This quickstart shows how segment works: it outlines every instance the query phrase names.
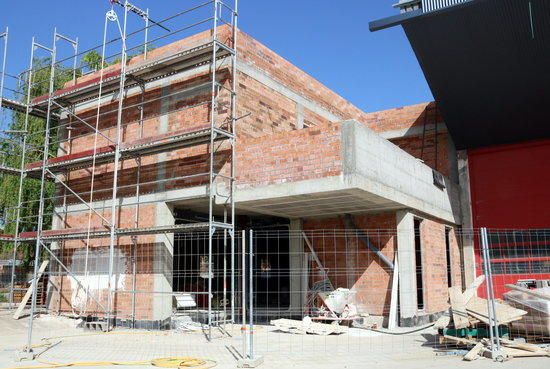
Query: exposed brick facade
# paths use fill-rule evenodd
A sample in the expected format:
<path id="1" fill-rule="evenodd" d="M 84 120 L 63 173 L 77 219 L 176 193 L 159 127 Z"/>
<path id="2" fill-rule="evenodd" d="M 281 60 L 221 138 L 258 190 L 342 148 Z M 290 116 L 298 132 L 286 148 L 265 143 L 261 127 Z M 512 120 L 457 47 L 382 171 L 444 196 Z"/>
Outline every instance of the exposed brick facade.
<path id="1" fill-rule="evenodd" d="M 306 106 L 289 95 L 239 70 L 236 77 L 239 97 L 236 116 L 246 116 L 238 122 L 237 164 L 238 168 L 237 184 L 242 188 L 340 175 L 342 168 L 339 120 L 355 119 L 378 132 L 405 130 L 439 122 L 436 115 L 425 118 L 427 103 L 375 113 L 365 113 L 243 32 L 239 36 L 239 61 L 308 102 Z M 208 124 L 212 107 L 209 101 L 208 70 L 199 68 L 182 76 L 176 76 L 143 94 L 132 91 L 124 102 L 122 141 L 127 144 L 143 138 L 152 138 L 167 133 Z M 135 196 L 139 168 L 140 196 L 169 190 L 199 186 L 208 183 L 208 176 L 183 177 L 208 171 L 208 146 L 200 146 L 122 161 L 119 174 L 119 198 Z M 357 240 L 336 243 L 336 250 L 323 250 L 318 238 L 312 241 L 331 274 L 332 283 L 339 286 L 345 285 L 355 290 L 358 305 L 363 311 L 377 315 L 387 314 L 391 289 L 391 275 L 374 254 Z M 446 279 L 440 257 L 445 256 L 440 237 L 444 237 L 443 224 L 426 222 L 424 231 L 428 288 L 426 292 L 429 311 L 442 311 L 446 302 L 445 287 L 438 278 Z M 137 261 L 136 290 L 154 291 L 154 276 L 165 272 L 152 266 L 166 252 L 154 236 L 139 236 L 137 240 L 140 256 Z M 90 134 L 91 130 L 69 117 L 74 127 L 65 137 L 59 155 L 75 154 L 95 147 L 108 148 L 111 144 L 108 139 Z M 100 133 L 114 141 L 116 133 L 116 101 L 101 105 L 99 121 L 97 117 L 97 106 L 89 105 L 76 111 L 79 117 L 95 127 L 97 121 Z M 113 176 L 113 163 L 96 166 L 93 184 L 94 202 L 111 198 Z M 98 215 L 82 210 L 57 219 L 58 228 L 81 228 L 106 226 Z M 395 213 L 355 216 L 358 226 L 366 230 L 395 230 Z M 87 201 L 91 187 L 91 170 L 87 168 L 68 172 L 67 183 Z M 149 52 L 149 59 L 164 55 L 201 43 L 210 36 L 210 32 L 205 32 Z M 156 226 L 158 222 L 156 204 L 140 204 L 138 227 Z M 394 143 L 418 158 L 423 140 L 417 135 L 393 139 Z M 392 260 L 397 238 L 389 233 L 379 232 L 373 242 Z M 450 171 L 446 133 L 439 133 L 438 170 L 448 175 Z M 342 229 L 343 225 L 338 218 L 304 220 L 304 229 Z M 154 295 L 139 295 L 136 319 L 152 319 Z M 125 206 L 119 210 L 117 227 L 133 228 L 136 206 Z M 131 293 L 116 293 L 115 307 L 119 315 L 128 316 L 131 306 Z M 229 94 L 222 88 L 216 113 L 220 125 L 228 118 Z M 70 311 L 71 282 L 65 279 L 61 283 L 62 295 L 55 308 Z M 128 260 L 133 251 L 132 238 L 119 238 L 117 246 L 118 260 Z M 222 145 L 217 152 L 215 165 L 216 171 L 227 171 L 230 157 L 227 146 Z M 71 266 L 73 254 L 85 245 L 82 241 L 67 241 L 62 244 L 64 259 Z M 339 270 L 350 261 L 354 263 L 354 281 L 350 284 Z M 227 86 L 231 77 L 229 69 L 226 65 L 217 72 L 219 83 Z M 105 239 L 91 241 L 91 249 L 106 251 L 109 241 Z M 435 165 L 433 147 L 426 150 L 425 160 L 428 165 Z M 118 273 L 127 277 L 131 274 L 131 264 L 119 265 Z M 355 260 L 346 259 L 345 251 L 351 247 L 357 251 Z M 67 193 L 68 204 L 77 204 L 78 200 L 60 187 L 58 193 Z M 78 83 L 83 83 L 99 76 L 95 74 L 79 78 Z M 97 291 L 99 300 L 107 300 L 103 289 Z M 110 210 L 101 209 L 102 216 L 110 220 Z M 306 128 L 290 135 L 284 133 L 299 129 L 302 121 Z M 129 63 L 134 66 L 143 61 L 135 56 Z M 227 38 L 228 29 L 222 27 L 221 38 Z M 116 72 L 118 65 L 108 67 L 108 72 Z M 145 102 L 141 111 L 139 105 L 141 101 Z"/>
<path id="2" fill-rule="evenodd" d="M 319 126 L 306 129 L 290 134 L 278 134 L 270 136 L 268 141 L 263 138 L 246 139 L 239 142 L 240 147 L 237 158 L 238 172 L 238 187 L 241 188 L 298 181 L 340 175 L 342 167 L 340 126 L 336 124 L 324 124 Z"/>

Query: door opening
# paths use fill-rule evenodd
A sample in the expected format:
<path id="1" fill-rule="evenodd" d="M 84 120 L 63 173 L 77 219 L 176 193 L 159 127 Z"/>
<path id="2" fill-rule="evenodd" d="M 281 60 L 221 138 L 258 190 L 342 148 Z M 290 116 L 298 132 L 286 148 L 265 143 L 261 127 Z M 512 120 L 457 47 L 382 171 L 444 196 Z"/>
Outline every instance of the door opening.
<path id="1" fill-rule="evenodd" d="M 416 281 L 417 295 L 417 310 L 424 310 L 424 299 L 423 276 L 422 249 L 421 240 L 421 224 L 422 220 L 415 218 L 414 221 L 414 230 L 415 240 L 414 244 L 415 250 Z"/>

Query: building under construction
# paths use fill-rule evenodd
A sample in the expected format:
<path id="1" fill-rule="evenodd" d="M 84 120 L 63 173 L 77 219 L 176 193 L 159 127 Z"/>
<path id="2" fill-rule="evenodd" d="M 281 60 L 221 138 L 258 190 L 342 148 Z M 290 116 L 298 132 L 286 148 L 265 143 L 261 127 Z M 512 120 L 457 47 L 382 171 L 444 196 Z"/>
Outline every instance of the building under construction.
<path id="1" fill-rule="evenodd" d="M 356 312 L 388 321 L 397 310 L 399 325 L 412 326 L 435 320 L 447 307 L 448 287 L 469 285 L 478 274 L 474 239 L 459 232 L 466 213 L 471 217 L 470 202 L 463 195 L 470 185 L 463 163 L 436 102 L 365 113 L 238 28 L 237 1 L 211 0 L 161 20 L 152 20 L 148 12 L 126 2 L 115 1 L 106 16 L 103 44 L 80 52 L 77 39 L 54 32 L 51 46 L 32 41 L 29 69 L 18 75 L 9 74 L 8 30 L 3 35 L 4 44 L 1 107 L 18 125 L 4 125 L 3 139 L 21 165 L 1 165 L 2 177 L 14 177 L 20 182 L 17 206 L 5 209 L 5 224 L 14 224 L 15 234 L 3 234 L 0 240 L 13 246 L 10 296 L 12 304 L 18 288 L 16 261 L 25 247 L 34 250 L 33 279 L 42 281 L 41 288 L 30 289 L 31 318 L 38 309 L 53 314 L 73 314 L 114 327 L 171 329 L 179 312 L 186 311 L 210 327 L 242 319 L 247 288 L 254 291 L 255 317 L 300 316 L 311 307 L 310 294 L 324 282 L 326 289 L 345 288 L 352 290 Z M 241 257 L 248 244 L 254 247 L 254 282 L 244 283 L 248 261 Z M 28 182 L 39 184 L 40 198 L 24 202 L 23 190 Z M 94 67 L 81 60 L 93 50 L 102 57 Z M 398 260 L 399 297 L 391 292 Z M 143 21 L 141 29 L 127 29 L 131 16 Z M 61 87 L 56 83 L 58 72 L 71 76 Z M 35 64 L 37 54 L 45 55 L 50 64 Z M 36 131 L 31 127 L 38 119 L 46 129 Z M 42 145 L 37 147 L 33 135 L 40 137 Z"/>

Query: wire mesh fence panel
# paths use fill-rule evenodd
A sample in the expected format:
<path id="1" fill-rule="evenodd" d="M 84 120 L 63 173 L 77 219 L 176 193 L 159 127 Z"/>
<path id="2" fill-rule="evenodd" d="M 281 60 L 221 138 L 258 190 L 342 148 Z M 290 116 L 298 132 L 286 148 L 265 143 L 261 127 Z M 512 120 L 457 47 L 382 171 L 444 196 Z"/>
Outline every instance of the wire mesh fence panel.
<path id="1" fill-rule="evenodd" d="M 522 312 L 521 317 L 516 318 L 505 315 L 501 318 L 510 338 L 517 338 L 533 343 L 544 343 L 550 342 L 550 230 L 546 229 L 538 230 L 488 230 L 488 236 L 494 294 L 497 301 L 504 303 Z"/>
<path id="2" fill-rule="evenodd" d="M 139 334 L 147 334 L 148 346 L 142 349 L 143 357 L 183 350 L 233 360 L 251 357 L 284 362 L 311 362 L 321 360 L 328 365 L 351 365 L 380 360 L 431 360 L 435 357 L 454 355 L 475 359 L 481 355 L 498 359 L 521 356 L 545 356 L 550 338 L 548 334 L 548 230 L 460 230 L 424 219 L 412 220 L 411 229 L 324 229 L 309 227 L 305 222 L 301 230 L 293 230 L 285 224 L 236 232 L 233 244 L 228 231 L 216 230 L 210 248 L 208 232 L 196 232 L 121 240 L 115 250 L 113 273 L 115 290 L 113 315 L 115 331 L 124 332 L 131 328 L 137 336 L 128 339 L 125 345 L 111 347 L 114 337 L 93 340 L 100 347 L 105 347 L 105 356 L 127 354 L 140 345 Z M 90 322 L 104 320 L 105 312 L 101 308 L 108 292 L 108 249 L 100 245 L 88 248 L 70 247 L 72 241 L 53 247 L 55 256 L 43 256 L 50 262 L 43 276 L 46 287 L 45 312 Z M 78 344 L 64 346 L 67 355 L 78 355 Z M 62 354 L 62 348 L 51 350 L 52 358 Z"/>
<path id="3" fill-rule="evenodd" d="M 548 334 L 539 330 L 525 311 L 528 307 L 538 321 L 544 320 L 541 305 L 530 302 L 520 307 L 523 291 L 502 293 L 506 284 L 544 283 L 545 275 L 540 262 L 548 245 L 544 240 L 545 231 L 530 231 L 529 250 L 521 250 L 527 242 L 525 232 L 516 231 L 513 238 L 505 232 L 489 231 L 489 254 L 482 254 L 482 234 L 480 230 L 459 230 L 427 220 L 414 219 L 411 229 L 322 229 L 295 231 L 284 229 L 256 230 L 249 237 L 250 244 L 245 256 L 249 273 L 243 315 L 243 331 L 249 333 L 247 352 L 266 356 L 286 353 L 296 360 L 322 356 L 329 360 L 357 360 L 356 356 L 368 352 L 371 357 L 426 357 L 470 354 L 467 359 L 476 359 L 480 354 L 500 360 L 513 355 L 547 355 L 544 347 L 528 346 L 532 344 L 548 342 Z M 518 271 L 514 269 L 518 260 L 508 260 L 511 255 L 523 255 L 529 258 L 529 266 L 534 269 Z M 473 253 L 472 262 L 465 264 L 464 253 Z M 499 265 L 506 249 L 508 266 Z M 472 241 L 467 246 L 463 240 Z M 486 283 L 489 275 L 492 283 Z M 496 239 L 502 243 L 497 247 Z"/>
<path id="4" fill-rule="evenodd" d="M 31 283 L 29 283 L 32 279 L 32 265 L 27 265 L 22 263 L 18 260 L 16 260 L 14 269 L 13 260 L 4 260 L 0 268 L 0 301 L 2 308 L 13 308 L 23 301 L 25 295 Z M 45 285 L 42 283 L 39 287 L 39 299 L 43 302 L 45 295 Z"/>

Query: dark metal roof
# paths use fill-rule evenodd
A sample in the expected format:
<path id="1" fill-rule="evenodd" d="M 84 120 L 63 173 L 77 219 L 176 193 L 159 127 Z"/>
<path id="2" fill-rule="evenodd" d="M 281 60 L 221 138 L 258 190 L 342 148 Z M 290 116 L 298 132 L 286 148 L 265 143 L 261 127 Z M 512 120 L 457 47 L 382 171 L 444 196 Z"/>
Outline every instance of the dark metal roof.
<path id="1" fill-rule="evenodd" d="M 406 18 L 401 22 L 455 143 L 458 149 L 478 147 L 550 137 L 550 123 L 548 117 L 550 113 L 550 0 L 476 0 L 437 11 Z"/>

